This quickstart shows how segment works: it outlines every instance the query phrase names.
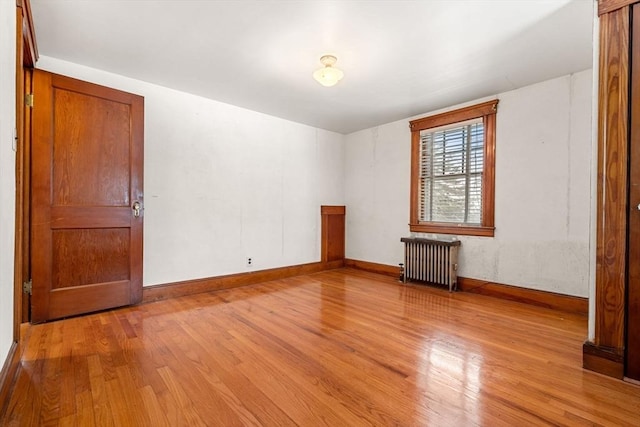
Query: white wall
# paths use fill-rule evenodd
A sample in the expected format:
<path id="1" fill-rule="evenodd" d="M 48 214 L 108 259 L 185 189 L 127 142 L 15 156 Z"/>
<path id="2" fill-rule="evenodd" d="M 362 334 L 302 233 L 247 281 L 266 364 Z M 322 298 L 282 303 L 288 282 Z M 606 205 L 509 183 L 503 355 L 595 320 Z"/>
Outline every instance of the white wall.
<path id="1" fill-rule="evenodd" d="M 144 285 L 151 285 L 319 261 L 320 257 L 320 204 L 344 204 L 344 136 L 162 87 L 47 57 L 41 57 L 38 68 L 139 94 L 145 97 L 145 172 Z M 246 257 L 253 258 L 253 267 L 246 267 Z"/>
<path id="2" fill-rule="evenodd" d="M 0 369 L 3 365 L 13 340 L 13 295 L 15 212 L 15 156 L 13 139 L 15 124 L 15 74 L 16 70 L 15 49 L 15 23 L 16 5 L 14 0 L 0 0 L 0 153 Z"/>
<path id="3" fill-rule="evenodd" d="M 584 71 L 496 95 L 500 101 L 497 118 L 496 163 L 495 238 L 460 236 L 460 276 L 584 297 L 588 296 L 591 192 L 590 188 L 592 144 L 591 118 L 592 70 Z M 410 132 L 407 119 L 346 135 L 346 153 L 347 257 L 392 265 L 402 262 L 403 250 L 400 238 L 408 235 L 410 171 Z"/>

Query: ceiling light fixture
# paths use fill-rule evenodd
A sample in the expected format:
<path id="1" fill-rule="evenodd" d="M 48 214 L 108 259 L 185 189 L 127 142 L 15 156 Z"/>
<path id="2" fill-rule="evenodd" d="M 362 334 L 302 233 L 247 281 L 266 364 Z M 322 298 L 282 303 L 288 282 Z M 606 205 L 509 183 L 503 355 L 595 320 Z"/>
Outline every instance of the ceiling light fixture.
<path id="1" fill-rule="evenodd" d="M 324 65 L 324 67 L 315 71 L 313 74 L 314 79 L 322 85 L 326 87 L 330 87 L 335 85 L 342 79 L 344 75 L 343 71 L 333 66 L 337 61 L 336 57 L 332 55 L 325 55 L 320 58 L 320 62 Z"/>

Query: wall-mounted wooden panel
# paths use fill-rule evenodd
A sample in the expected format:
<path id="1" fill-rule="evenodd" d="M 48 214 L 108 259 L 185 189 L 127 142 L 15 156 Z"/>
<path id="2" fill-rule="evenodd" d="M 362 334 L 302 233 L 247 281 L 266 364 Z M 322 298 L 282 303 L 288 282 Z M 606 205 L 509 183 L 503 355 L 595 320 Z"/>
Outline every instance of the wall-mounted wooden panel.
<path id="1" fill-rule="evenodd" d="M 321 206 L 322 228 L 321 261 L 324 262 L 343 260 L 345 256 L 345 216 L 346 210 L 345 206 Z"/>
<path id="2" fill-rule="evenodd" d="M 632 101 L 630 107 L 630 151 L 628 225 L 629 233 L 626 316 L 627 329 L 626 334 L 625 376 L 640 381 L 640 211 L 638 207 L 640 203 L 640 52 L 640 31 L 634 29 L 640 27 L 640 4 L 635 4 L 632 8 L 632 21 L 633 25 L 631 41 L 631 76 L 630 83 L 631 89 L 630 96 Z"/>
<path id="3" fill-rule="evenodd" d="M 600 30 L 601 48 L 599 104 L 598 169 L 598 182 L 597 201 L 599 214 L 597 218 L 597 268 L 596 272 L 598 309 L 596 316 L 596 345 L 605 347 L 622 349 L 624 333 L 624 298 L 626 259 L 628 151 L 629 31 L 629 8 L 625 7 L 601 17 Z"/>
<path id="4" fill-rule="evenodd" d="M 599 82 L 597 212 L 596 258 L 596 286 L 595 339 L 583 352 L 584 367 L 610 375 L 622 376 L 622 357 L 624 353 L 626 264 L 627 248 L 628 164 L 628 118 L 630 8 L 626 6 L 600 16 L 600 51 Z M 602 365 L 595 362 L 600 359 L 607 361 L 607 372 L 603 372 Z"/>

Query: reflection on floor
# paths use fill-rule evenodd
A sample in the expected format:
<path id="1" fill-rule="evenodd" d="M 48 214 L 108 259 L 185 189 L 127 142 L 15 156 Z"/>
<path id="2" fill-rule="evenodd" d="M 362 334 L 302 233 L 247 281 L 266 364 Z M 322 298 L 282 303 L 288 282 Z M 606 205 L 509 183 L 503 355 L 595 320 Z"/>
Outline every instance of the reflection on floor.
<path id="1" fill-rule="evenodd" d="M 639 425 L 640 388 L 581 369 L 581 350 L 587 327 L 584 317 L 487 297 L 412 284 L 404 285 L 391 278 L 349 269 L 342 269 L 225 291 L 188 296 L 29 327 L 17 382 L 1 425 L 156 426 L 202 425 L 333 426 L 396 425 L 403 426 Z"/>

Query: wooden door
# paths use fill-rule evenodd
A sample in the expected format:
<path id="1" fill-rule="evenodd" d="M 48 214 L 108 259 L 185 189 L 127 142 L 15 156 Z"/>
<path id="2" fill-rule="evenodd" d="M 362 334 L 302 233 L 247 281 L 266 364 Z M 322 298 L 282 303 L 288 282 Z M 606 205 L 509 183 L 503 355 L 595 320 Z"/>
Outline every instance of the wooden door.
<path id="1" fill-rule="evenodd" d="M 625 377 L 640 381 L 640 5 L 636 4 L 632 7 L 631 68 L 631 76 L 630 83 L 631 87 L 630 146 L 629 197 L 628 244 L 628 278 L 627 282 L 628 296 L 626 307 L 627 327 L 626 334 Z"/>
<path id="2" fill-rule="evenodd" d="M 32 206 L 31 229 L 32 234 L 31 257 L 33 292 L 31 300 L 31 321 L 35 323 L 139 302 L 142 296 L 143 164 L 143 97 L 42 71 L 36 70 L 33 79 L 34 97 L 32 116 Z"/>

